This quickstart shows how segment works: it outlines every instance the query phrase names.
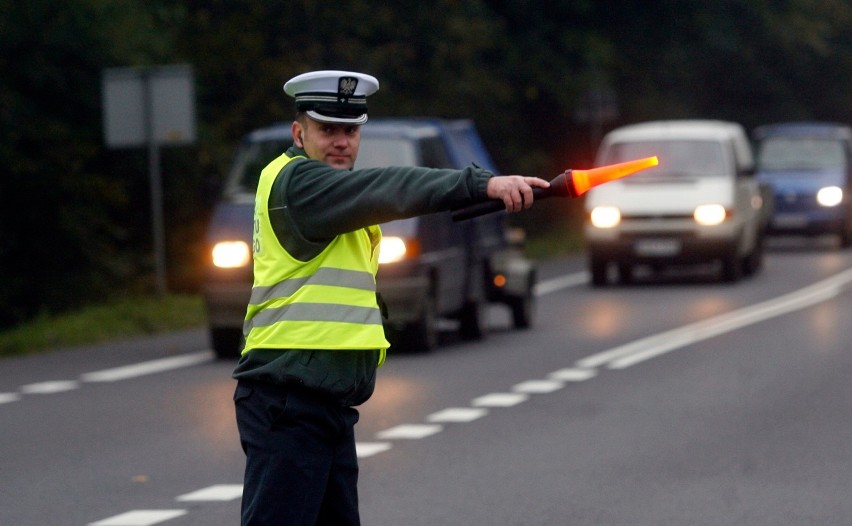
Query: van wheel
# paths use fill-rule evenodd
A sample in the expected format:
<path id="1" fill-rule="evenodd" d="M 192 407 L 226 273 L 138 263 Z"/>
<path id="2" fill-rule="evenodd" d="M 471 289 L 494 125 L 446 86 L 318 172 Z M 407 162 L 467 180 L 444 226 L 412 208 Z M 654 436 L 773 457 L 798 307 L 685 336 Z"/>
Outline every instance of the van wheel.
<path id="1" fill-rule="evenodd" d="M 608 266 L 607 261 L 596 258 L 590 258 L 589 269 L 591 276 L 591 284 L 596 287 L 605 286 L 607 283 L 607 278 Z"/>
<path id="2" fill-rule="evenodd" d="M 763 235 L 759 234 L 752 252 L 743 260 L 743 271 L 744 275 L 749 276 L 756 274 L 758 270 L 762 267 L 764 255 L 764 242 Z"/>
<path id="3" fill-rule="evenodd" d="M 230 360 L 239 357 L 243 344 L 243 337 L 242 330 L 238 328 L 223 328 L 210 328 L 210 337 L 213 350 L 216 357 L 221 360 Z"/>
<path id="4" fill-rule="evenodd" d="M 512 315 L 513 325 L 515 329 L 525 329 L 531 327 L 535 309 L 535 297 L 533 291 L 535 278 L 531 278 L 531 281 L 526 293 L 523 296 L 511 298 L 509 305 Z"/>
<path id="5" fill-rule="evenodd" d="M 471 272 L 469 285 L 468 296 L 458 314 L 460 337 L 465 340 L 477 340 L 483 338 L 487 332 L 487 320 L 488 302 L 487 281 L 482 268 L 478 266 Z"/>
<path id="6" fill-rule="evenodd" d="M 845 228 L 839 233 L 840 241 L 840 248 L 846 248 L 852 246 L 852 228 Z"/>
<path id="7" fill-rule="evenodd" d="M 487 306 L 485 302 L 476 300 L 469 300 L 463 307 L 459 319 L 460 323 L 459 330 L 461 338 L 467 340 L 475 340 L 483 338 L 487 331 L 486 323 L 487 313 Z"/>
<path id="8" fill-rule="evenodd" d="M 629 263 L 623 262 L 618 264 L 619 279 L 620 283 L 624 285 L 630 285 L 633 281 L 633 272 L 632 267 Z"/>
<path id="9" fill-rule="evenodd" d="M 722 260 L 722 277 L 723 281 L 733 283 L 738 281 L 742 276 L 743 268 L 743 264 L 739 256 L 734 252 Z"/>
<path id="10" fill-rule="evenodd" d="M 428 353 L 438 346 L 439 334 L 436 310 L 434 299 L 430 297 L 426 301 L 423 307 L 420 319 L 406 328 L 403 339 L 406 345 L 411 352 L 420 353 Z"/>

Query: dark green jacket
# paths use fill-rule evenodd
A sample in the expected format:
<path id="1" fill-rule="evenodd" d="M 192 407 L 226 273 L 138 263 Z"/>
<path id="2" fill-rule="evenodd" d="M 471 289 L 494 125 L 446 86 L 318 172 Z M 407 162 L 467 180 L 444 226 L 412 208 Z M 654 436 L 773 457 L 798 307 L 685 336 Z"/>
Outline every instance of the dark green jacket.
<path id="1" fill-rule="evenodd" d="M 288 164 L 277 177 L 269 201 L 270 218 L 277 237 L 290 254 L 301 260 L 308 260 L 320 253 L 336 235 L 393 220 L 458 208 L 486 200 L 486 184 L 492 173 L 474 166 L 459 170 L 412 167 L 390 167 L 347 171 L 335 169 L 319 161 L 308 159 L 296 159 Z M 294 383 L 323 394 L 346 406 L 359 405 L 368 399 L 374 390 L 379 351 L 289 350 L 285 351 L 255 349 L 242 356 L 234 372 L 234 378 L 278 384 Z M 292 146 L 287 152 L 288 157 L 307 156 L 303 150 Z"/>

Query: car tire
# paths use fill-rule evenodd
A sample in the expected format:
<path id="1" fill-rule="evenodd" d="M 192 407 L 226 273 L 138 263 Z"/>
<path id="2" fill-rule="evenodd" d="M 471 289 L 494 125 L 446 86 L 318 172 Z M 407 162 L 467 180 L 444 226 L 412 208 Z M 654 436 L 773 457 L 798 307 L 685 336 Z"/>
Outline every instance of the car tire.
<path id="1" fill-rule="evenodd" d="M 534 287 L 536 280 L 534 276 L 531 276 L 529 285 L 526 292 L 523 296 L 513 297 L 509 302 L 509 306 L 512 315 L 513 327 L 516 329 L 526 329 L 532 326 L 536 303 L 534 292 Z"/>
<path id="2" fill-rule="evenodd" d="M 477 340 L 483 338 L 487 332 L 486 322 L 487 314 L 487 304 L 479 300 L 470 300 L 463 306 L 459 320 L 459 333 L 462 339 L 467 340 Z"/>
<path id="3" fill-rule="evenodd" d="M 630 285 L 633 281 L 633 272 L 632 265 L 626 262 L 622 262 L 618 264 L 619 282 L 623 285 Z"/>
<path id="4" fill-rule="evenodd" d="M 430 296 L 424 304 L 420 319 L 406 328 L 404 338 L 408 348 L 411 352 L 418 353 L 429 353 L 437 347 L 439 339 L 439 335 L 438 322 L 434 300 Z"/>
<path id="5" fill-rule="evenodd" d="M 595 287 L 599 287 L 607 285 L 608 277 L 608 266 L 607 261 L 592 257 L 589 263 L 589 271 L 591 275 L 591 284 Z"/>
<path id="6" fill-rule="evenodd" d="M 735 250 L 729 255 L 722 259 L 722 278 L 724 282 L 735 283 L 741 279 L 743 271 L 743 262 Z"/>
<path id="7" fill-rule="evenodd" d="M 839 238 L 840 248 L 849 248 L 852 244 L 852 228 L 845 228 L 839 232 Z"/>
<path id="8" fill-rule="evenodd" d="M 746 276 L 751 276 L 757 273 L 763 264 L 764 254 L 764 240 L 762 234 L 758 234 L 755 244 L 751 253 L 743 260 L 743 274 Z"/>
<path id="9" fill-rule="evenodd" d="M 210 328 L 210 335 L 211 343 L 216 358 L 222 360 L 232 360 L 239 357 L 243 344 L 243 336 L 242 329 L 238 328 Z"/>
<path id="10" fill-rule="evenodd" d="M 477 287 L 471 293 L 462 307 L 458 318 L 460 323 L 459 328 L 460 337 L 464 340 L 477 340 L 483 338 L 487 332 L 487 316 L 488 306 L 485 279 L 481 272 L 473 272 L 470 277 L 472 281 L 472 287 Z"/>

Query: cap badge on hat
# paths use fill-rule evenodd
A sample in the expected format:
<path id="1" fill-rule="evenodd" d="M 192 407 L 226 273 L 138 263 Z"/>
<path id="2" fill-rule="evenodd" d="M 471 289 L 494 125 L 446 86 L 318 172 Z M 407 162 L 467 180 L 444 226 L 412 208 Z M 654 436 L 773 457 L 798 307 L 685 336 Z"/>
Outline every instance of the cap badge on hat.
<path id="1" fill-rule="evenodd" d="M 342 101 L 349 98 L 354 94 L 357 87 L 358 81 L 355 77 L 340 77 L 338 85 L 338 98 Z"/>

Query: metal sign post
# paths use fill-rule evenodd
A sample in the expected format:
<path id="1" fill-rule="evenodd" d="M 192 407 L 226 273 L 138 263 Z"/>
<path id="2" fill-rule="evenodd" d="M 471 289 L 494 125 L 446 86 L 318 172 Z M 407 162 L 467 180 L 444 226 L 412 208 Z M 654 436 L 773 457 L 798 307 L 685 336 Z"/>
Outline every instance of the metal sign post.
<path id="1" fill-rule="evenodd" d="M 163 203 L 159 146 L 188 144 L 195 143 L 195 104 L 193 70 L 188 64 L 142 68 L 118 68 L 105 70 L 102 80 L 103 111 L 105 143 L 111 147 L 132 147 L 147 146 L 150 184 L 152 223 L 156 279 L 155 283 L 157 294 L 164 295 L 167 291 L 166 268 L 165 232 L 163 217 Z"/>

